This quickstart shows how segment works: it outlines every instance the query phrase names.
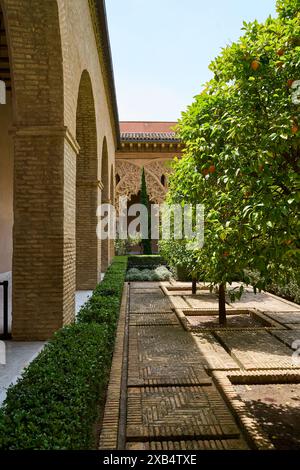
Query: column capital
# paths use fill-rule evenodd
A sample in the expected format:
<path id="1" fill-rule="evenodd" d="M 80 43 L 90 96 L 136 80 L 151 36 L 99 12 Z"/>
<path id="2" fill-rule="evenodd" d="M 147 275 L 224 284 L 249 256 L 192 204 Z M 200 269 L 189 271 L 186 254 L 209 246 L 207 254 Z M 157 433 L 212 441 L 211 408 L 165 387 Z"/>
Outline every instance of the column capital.
<path id="1" fill-rule="evenodd" d="M 9 133 L 14 136 L 23 136 L 21 137 L 28 136 L 34 137 L 45 136 L 60 136 L 66 139 L 76 154 L 77 156 L 80 151 L 80 146 L 76 139 L 70 131 L 67 126 L 56 126 L 53 125 L 49 126 L 14 126 L 10 129 Z"/>

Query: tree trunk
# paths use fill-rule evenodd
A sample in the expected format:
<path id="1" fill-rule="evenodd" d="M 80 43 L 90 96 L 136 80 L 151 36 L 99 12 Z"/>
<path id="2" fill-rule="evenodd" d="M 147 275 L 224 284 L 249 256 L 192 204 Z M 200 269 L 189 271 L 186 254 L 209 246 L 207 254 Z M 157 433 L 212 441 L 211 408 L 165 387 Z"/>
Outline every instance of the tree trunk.
<path id="1" fill-rule="evenodd" d="M 226 310 L 225 291 L 225 284 L 220 284 L 219 287 L 219 324 L 222 326 L 226 326 Z"/>
<path id="2" fill-rule="evenodd" d="M 195 295 L 197 291 L 197 281 L 196 279 L 192 279 L 192 294 Z"/>

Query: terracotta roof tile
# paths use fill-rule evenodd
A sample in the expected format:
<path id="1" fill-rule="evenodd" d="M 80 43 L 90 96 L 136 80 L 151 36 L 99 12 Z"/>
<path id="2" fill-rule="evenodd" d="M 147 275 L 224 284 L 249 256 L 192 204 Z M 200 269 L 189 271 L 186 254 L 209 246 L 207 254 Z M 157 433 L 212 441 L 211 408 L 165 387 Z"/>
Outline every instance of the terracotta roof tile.
<path id="1" fill-rule="evenodd" d="M 132 142 L 167 142 L 179 142 L 179 139 L 177 138 L 175 133 L 167 132 L 169 133 L 157 132 L 153 132 L 145 133 L 141 132 L 131 133 L 125 133 L 121 132 L 121 141 Z"/>
<path id="2" fill-rule="evenodd" d="M 121 138 L 122 141 L 131 142 L 178 142 L 180 141 L 173 130 L 177 123 L 175 122 L 144 122 L 140 121 L 134 122 L 135 121 L 126 122 L 122 121 L 124 122 L 120 122 Z"/>

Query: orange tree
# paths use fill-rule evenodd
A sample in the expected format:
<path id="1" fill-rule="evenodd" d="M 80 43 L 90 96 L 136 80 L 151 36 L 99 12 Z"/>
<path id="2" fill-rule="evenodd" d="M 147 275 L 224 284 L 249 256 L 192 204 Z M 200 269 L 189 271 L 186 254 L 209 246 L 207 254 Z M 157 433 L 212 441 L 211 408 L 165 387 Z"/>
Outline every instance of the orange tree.
<path id="1" fill-rule="evenodd" d="M 236 280 L 249 284 L 251 280 L 247 274 L 247 270 L 256 271 L 260 276 L 253 287 L 262 289 L 277 275 L 297 266 L 299 262 L 299 169 L 299 128 L 300 30 L 300 15 L 299 0 L 282 0 L 277 2 L 278 16 L 260 24 L 256 21 L 243 25 L 244 34 L 237 42 L 225 48 L 210 66 L 214 76 L 183 115 L 179 123 L 179 134 L 185 145 L 185 151 L 182 159 L 175 162 L 168 197 L 169 203 L 203 203 L 205 207 L 205 243 L 203 248 L 195 251 L 194 258 L 212 286 L 218 286 L 220 323 L 226 324 L 225 295 L 226 286 Z M 230 291 L 231 296 L 242 294 L 243 286 Z M 165 255 L 172 252 L 172 247 L 168 246 Z"/>

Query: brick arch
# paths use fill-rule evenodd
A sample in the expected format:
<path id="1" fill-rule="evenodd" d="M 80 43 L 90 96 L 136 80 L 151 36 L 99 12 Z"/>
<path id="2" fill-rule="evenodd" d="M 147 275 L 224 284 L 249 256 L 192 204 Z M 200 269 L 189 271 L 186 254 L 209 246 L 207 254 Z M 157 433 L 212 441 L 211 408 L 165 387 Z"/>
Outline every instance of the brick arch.
<path id="1" fill-rule="evenodd" d="M 96 123 L 95 106 L 91 81 L 88 71 L 83 71 L 79 86 L 76 119 L 76 139 L 79 145 L 80 149 L 77 159 L 76 178 L 76 288 L 80 290 L 93 289 L 96 285 L 98 281 L 98 243 L 96 231 L 97 225 L 97 215 L 98 195 L 99 187 L 97 174 L 98 170 L 97 133 Z"/>
<path id="2" fill-rule="evenodd" d="M 115 171 L 114 166 L 112 163 L 110 170 L 110 200 L 113 205 L 115 198 Z"/>
<path id="3" fill-rule="evenodd" d="M 108 202 L 109 200 L 109 182 L 110 184 L 109 175 L 109 163 L 108 152 L 107 141 L 106 137 L 104 137 L 102 146 L 101 165 L 101 180 L 103 188 L 102 191 L 102 202 Z"/>
<path id="4" fill-rule="evenodd" d="M 106 203 L 110 203 L 110 187 L 109 164 L 109 159 L 108 155 L 107 140 L 104 136 L 102 148 L 101 165 L 101 178 L 102 186 L 101 203 L 105 204 Z M 107 238 L 106 240 L 100 240 L 101 248 L 101 272 L 105 272 L 109 264 L 110 258 L 110 242 Z"/>
<path id="5" fill-rule="evenodd" d="M 115 197 L 115 171 L 113 163 L 111 166 L 110 173 L 110 202 L 113 206 L 114 205 Z M 110 259 L 111 261 L 114 255 L 115 255 L 114 244 L 114 240 L 110 240 L 110 245 L 109 243 L 110 249 Z"/>

